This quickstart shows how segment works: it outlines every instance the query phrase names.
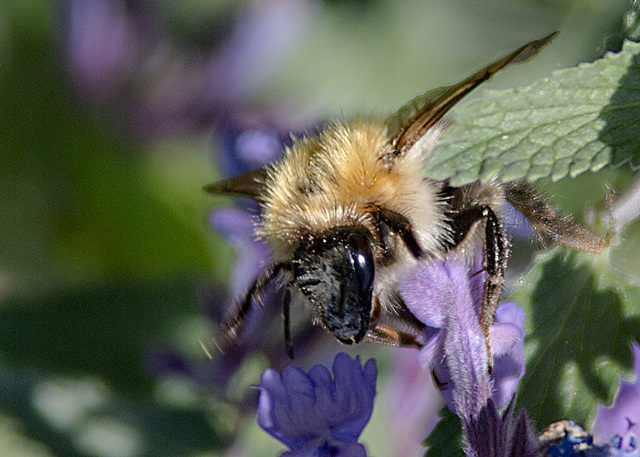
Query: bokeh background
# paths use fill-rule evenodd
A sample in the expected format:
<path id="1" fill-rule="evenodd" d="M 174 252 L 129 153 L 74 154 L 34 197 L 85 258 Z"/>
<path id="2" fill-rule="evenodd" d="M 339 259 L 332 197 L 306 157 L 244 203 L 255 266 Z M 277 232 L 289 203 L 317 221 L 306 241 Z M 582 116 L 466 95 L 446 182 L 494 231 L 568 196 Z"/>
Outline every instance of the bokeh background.
<path id="1" fill-rule="evenodd" d="M 302 132 L 329 118 L 367 112 L 390 113 L 416 95 L 434 87 L 459 81 L 480 67 L 531 40 L 559 29 L 558 39 L 531 62 L 507 70 L 486 86 L 492 88 L 516 87 L 619 47 L 625 11 L 631 6 L 629 0 L 317 0 L 175 0 L 171 2 L 156 0 L 1 0 L 0 5 L 0 456 L 99 456 L 276 455 L 281 446 L 255 428 L 251 409 L 256 395 L 249 387 L 271 360 L 257 351 L 234 368 L 233 387 L 221 400 L 217 387 L 206 388 L 208 359 L 199 344 L 215 333 L 215 317 L 227 303 L 237 250 L 243 248 L 230 228 L 216 232 L 209 223 L 213 207 L 235 204 L 230 200 L 206 195 L 201 188 L 216 179 L 275 157 L 288 131 Z M 391 389 L 364 435 L 371 455 L 404 455 L 392 426 L 422 437 L 439 405 L 435 399 L 409 425 L 402 398 L 394 397 L 393 360 L 388 349 L 362 346 L 351 352 L 381 357 L 380 395 Z M 546 186 L 563 208 L 582 216 L 602 203 L 606 183 L 623 188 L 631 175 L 624 171 L 606 171 Z M 620 268 L 638 276 L 640 236 L 637 223 L 627 231 L 623 249 L 613 252 Z M 326 355 L 340 347 L 322 338 L 323 351 L 314 346 L 300 361 L 303 366 L 331 359 Z M 280 340 L 279 322 L 265 327 L 266 338 Z M 524 267 L 532 249 L 524 246 L 524 254 L 515 254 L 514 265 Z M 417 380 L 417 395 L 426 395 Z"/>

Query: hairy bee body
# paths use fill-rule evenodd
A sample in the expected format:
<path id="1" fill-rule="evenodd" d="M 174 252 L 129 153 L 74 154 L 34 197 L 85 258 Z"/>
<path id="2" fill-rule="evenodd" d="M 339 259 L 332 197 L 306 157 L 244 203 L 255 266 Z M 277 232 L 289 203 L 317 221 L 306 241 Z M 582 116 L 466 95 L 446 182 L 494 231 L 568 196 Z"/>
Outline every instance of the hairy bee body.
<path id="1" fill-rule="evenodd" d="M 559 216 L 534 187 L 522 181 L 501 184 L 498 177 L 485 183 L 477 182 L 458 187 L 424 177 L 421 172 L 425 161 L 450 123 L 443 117 L 461 98 L 508 64 L 525 60 L 550 41 L 555 34 L 531 42 L 456 84 L 432 90 L 410 102 L 389 118 L 363 117 L 346 122 L 334 120 L 317 133 L 294 141 L 278 163 L 208 186 L 207 190 L 215 193 L 241 195 L 258 200 L 262 210 L 256 225 L 256 234 L 268 242 L 272 250 L 273 263 L 267 267 L 222 323 L 227 340 L 234 339 L 254 300 L 258 301 L 266 285 L 279 277 L 285 278 L 284 311 L 285 339 L 290 355 L 292 351 L 289 326 L 289 309 L 293 293 L 309 305 L 315 320 L 345 344 L 358 343 L 364 338 L 390 344 L 419 346 L 414 333 L 385 323 L 385 315 L 401 316 L 401 327 L 411 327 L 416 321 L 401 303 L 391 313 L 390 298 L 400 274 L 417 263 L 455 251 L 470 259 L 481 252 L 486 276 L 480 322 L 488 342 L 489 330 L 502 288 L 509 251 L 509 242 L 502 223 L 504 202 L 511 204 L 527 218 L 541 236 L 571 247 L 594 251 L 601 249 L 606 241 L 590 233 L 568 218 Z"/>
<path id="2" fill-rule="evenodd" d="M 418 242 L 424 251 L 436 253 L 442 250 L 443 235 L 446 231 L 445 204 L 439 196 L 440 187 L 421 175 L 422 164 L 444 130 L 442 126 L 430 130 L 430 147 L 416 147 L 391 162 L 384 159 L 384 146 L 389 140 L 385 122 L 371 118 L 356 120 L 348 123 L 335 122 L 326 127 L 319 135 L 302 138 L 285 151 L 283 159 L 268 169 L 264 188 L 262 213 L 257 226 L 257 235 L 267 240 L 272 249 L 275 262 L 283 262 L 291 258 L 300 241 L 314 234 L 322 233 L 343 226 L 361 226 L 371 233 L 374 247 L 376 274 L 374 293 L 381 294 L 396 278 L 398 273 L 417 261 L 394 233 L 381 233 L 375 216 L 381 207 L 391 209 L 409 219 Z"/>

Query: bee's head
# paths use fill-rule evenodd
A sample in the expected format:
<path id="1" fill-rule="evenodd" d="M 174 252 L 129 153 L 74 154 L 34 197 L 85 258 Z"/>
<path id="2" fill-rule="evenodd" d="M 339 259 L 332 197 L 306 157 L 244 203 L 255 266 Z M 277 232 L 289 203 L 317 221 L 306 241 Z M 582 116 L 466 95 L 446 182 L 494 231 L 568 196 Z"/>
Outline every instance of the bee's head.
<path id="1" fill-rule="evenodd" d="M 304 296 L 309 300 L 323 324 L 342 342 L 346 344 L 357 343 L 362 340 L 368 330 L 372 304 L 372 295 L 375 271 L 373 250 L 371 233 L 364 227 L 339 227 L 311 236 L 300 243 L 294 255 L 293 262 L 294 281 Z"/>

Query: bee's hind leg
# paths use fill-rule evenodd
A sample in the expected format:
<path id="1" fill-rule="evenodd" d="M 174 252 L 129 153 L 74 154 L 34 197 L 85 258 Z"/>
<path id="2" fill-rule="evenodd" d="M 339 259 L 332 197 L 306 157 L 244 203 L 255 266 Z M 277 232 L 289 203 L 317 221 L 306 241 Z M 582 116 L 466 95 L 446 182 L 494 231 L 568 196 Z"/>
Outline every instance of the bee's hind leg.
<path id="1" fill-rule="evenodd" d="M 603 237 L 594 234 L 580 225 L 570 215 L 562 215 L 551 205 L 547 201 L 545 197 L 537 187 L 523 180 L 520 180 L 505 184 L 505 196 L 508 202 L 518 211 L 527 218 L 543 241 L 547 239 L 570 248 L 593 253 L 599 252 L 608 245 L 612 236 L 615 232 L 614 221 L 612 220 L 607 234 Z"/>

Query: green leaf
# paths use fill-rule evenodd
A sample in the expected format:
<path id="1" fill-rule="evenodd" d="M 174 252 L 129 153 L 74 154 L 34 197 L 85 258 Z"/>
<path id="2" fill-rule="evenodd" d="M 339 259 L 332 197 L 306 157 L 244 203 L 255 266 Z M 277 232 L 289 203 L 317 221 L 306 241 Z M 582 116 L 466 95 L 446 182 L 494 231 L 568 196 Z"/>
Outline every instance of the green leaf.
<path id="1" fill-rule="evenodd" d="M 16 366 L 29 367 L 65 373 L 82 373 L 99 376 L 119 391 L 128 395 L 150 395 L 152 381 L 143 364 L 145 351 L 165 341 L 174 324 L 195 309 L 197 280 L 187 278 L 166 278 L 162 281 L 125 280 L 73 289 L 53 291 L 45 295 L 21 296 L 0 300 L 0 354 L 3 360 Z"/>
<path id="2" fill-rule="evenodd" d="M 463 457 L 464 453 L 462 449 L 462 425 L 459 417 L 450 411 L 448 407 L 443 407 L 439 413 L 440 419 L 424 443 L 428 448 L 424 457 Z"/>
<path id="3" fill-rule="evenodd" d="M 569 175 L 574 177 L 588 170 L 596 171 L 608 164 L 619 165 L 629 162 L 634 169 L 640 167 L 640 60 L 640 44 L 626 42 L 621 52 L 608 54 L 595 62 L 557 72 L 524 88 L 512 90 L 486 92 L 482 98 L 455 111 L 455 124 L 446 134 L 425 165 L 425 175 L 435 179 L 452 178 L 452 185 L 460 185 L 480 179 L 485 181 L 498 173 L 505 182 L 523 177 L 531 180 L 546 177 L 557 180 Z"/>
<path id="4" fill-rule="evenodd" d="M 0 417 L 0 455 L 16 457 L 55 457 L 53 453 L 49 450 L 45 444 L 34 440 L 24 434 L 24 428 L 18 420 L 3 413 Z"/>
<path id="5" fill-rule="evenodd" d="M 81 281 L 134 275 L 161 278 L 176 272 L 191 272 L 207 277 L 215 270 L 222 273 L 227 269 L 226 261 L 212 262 L 222 247 L 204 221 L 213 201 L 200 189 L 210 178 L 208 159 L 200 146 L 193 147 L 186 141 L 150 145 L 151 151 L 141 151 L 141 143 L 136 144 L 113 131 L 101 116 L 88 115 L 85 105 L 71 97 L 55 35 L 55 9 L 31 2 L 18 2 L 3 13 L 0 36 L 9 43 L 7 57 L 0 48 L 0 150 L 3 160 L 0 170 L 0 225 L 2 229 L 2 247 L 0 251 L 0 267 L 14 289 L 57 287 L 61 282 L 76 283 Z M 18 5 L 27 3 L 32 7 L 17 11 Z"/>
<path id="6" fill-rule="evenodd" d="M 160 405 L 147 400 L 131 400 L 123 398 L 110 391 L 104 383 L 92 377 L 62 376 L 52 375 L 41 370 L 37 372 L 16 370 L 2 363 L 0 373 L 0 408 L 14 425 L 15 432 L 8 428 L 5 420 L 0 415 L 0 444 L 9 438 L 3 434 L 8 432 L 14 435 L 19 431 L 21 444 L 15 438 L 11 441 L 15 447 L 32 447 L 21 453 L 3 453 L 6 447 L 0 448 L 0 455 L 21 455 L 25 457 L 49 457 L 55 456 L 76 457 L 108 457 L 120 455 L 134 457 L 184 457 L 217 450 L 229 444 L 228 439 L 212 426 L 207 404 L 203 402 L 197 407 L 179 409 Z"/>
<path id="7" fill-rule="evenodd" d="M 587 428 L 593 423 L 599 403 L 610 404 L 618 388 L 620 379 L 631 374 L 633 362 L 631 340 L 640 337 L 640 290 L 629 278 L 610 266 L 605 253 L 598 255 L 556 249 L 539 257 L 539 262 L 525 278 L 513 295 L 514 301 L 525 310 L 527 321 L 525 352 L 527 361 L 525 375 L 521 381 L 518 403 L 525 407 L 539 430 L 555 420 L 570 419 Z"/>
<path id="8" fill-rule="evenodd" d="M 640 40 L 640 3 L 634 1 L 625 15 L 624 20 L 624 34 L 628 39 L 636 42 Z"/>

